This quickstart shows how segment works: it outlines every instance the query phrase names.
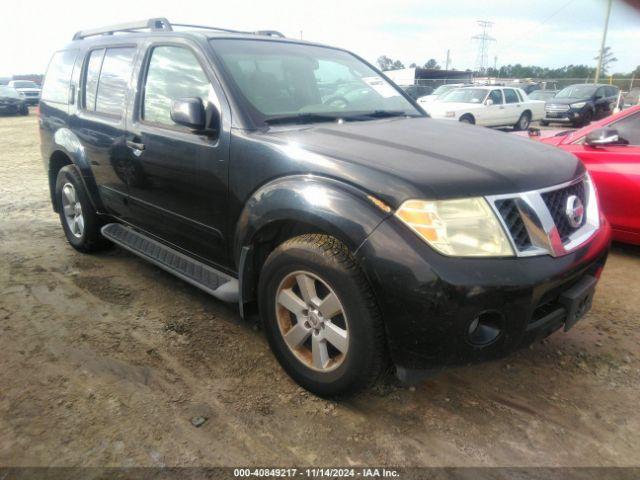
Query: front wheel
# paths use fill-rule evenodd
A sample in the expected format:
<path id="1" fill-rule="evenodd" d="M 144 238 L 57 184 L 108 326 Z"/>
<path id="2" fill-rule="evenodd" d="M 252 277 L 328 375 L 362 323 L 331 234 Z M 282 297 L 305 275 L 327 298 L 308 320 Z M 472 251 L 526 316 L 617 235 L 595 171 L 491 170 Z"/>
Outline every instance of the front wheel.
<path id="1" fill-rule="evenodd" d="M 470 124 L 472 125 L 475 124 L 475 121 L 473 117 L 469 115 L 463 115 L 459 120 L 461 123 Z"/>
<path id="2" fill-rule="evenodd" d="M 259 288 L 260 311 L 269 343 L 281 366 L 297 383 L 317 395 L 326 396 L 350 394 L 367 387 L 377 380 L 386 362 L 385 346 L 381 321 L 371 289 L 347 247 L 334 237 L 318 234 L 307 234 L 289 240 L 275 249 L 267 259 L 260 275 Z"/>
<path id="3" fill-rule="evenodd" d="M 541 126 L 549 126 L 549 122 L 545 120 L 540 120 L 540 122 L 539 122 Z"/>
<path id="4" fill-rule="evenodd" d="M 25 103 L 23 104 L 22 104 L 19 111 L 20 115 L 26 116 L 29 115 L 29 109 L 27 104 Z"/>

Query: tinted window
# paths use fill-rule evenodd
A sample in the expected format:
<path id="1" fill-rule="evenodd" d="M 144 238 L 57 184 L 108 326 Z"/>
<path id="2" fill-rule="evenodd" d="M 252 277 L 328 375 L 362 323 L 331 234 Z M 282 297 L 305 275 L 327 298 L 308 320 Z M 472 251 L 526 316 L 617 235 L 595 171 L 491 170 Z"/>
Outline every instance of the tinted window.
<path id="1" fill-rule="evenodd" d="M 489 99 L 493 100 L 493 104 L 503 104 L 503 96 L 500 90 L 492 90 L 490 94 L 489 95 Z"/>
<path id="2" fill-rule="evenodd" d="M 99 77 L 105 50 L 101 49 L 99 50 L 95 50 L 91 52 L 87 66 L 85 83 L 84 100 L 84 105 L 87 110 L 95 111 L 95 100 Z"/>
<path id="3" fill-rule="evenodd" d="M 117 116 L 121 116 L 123 112 L 124 108 L 125 97 L 131 76 L 133 59 L 135 54 L 136 48 L 115 48 L 106 50 L 102 64 L 96 95 L 95 106 L 95 112 Z"/>
<path id="4" fill-rule="evenodd" d="M 617 122 L 611 125 L 618 130 L 620 137 L 626 140 L 632 145 L 640 145 L 640 114 L 636 113 Z"/>
<path id="5" fill-rule="evenodd" d="M 615 87 L 607 87 L 607 96 L 612 97 L 614 97 L 618 95 L 618 89 Z"/>
<path id="6" fill-rule="evenodd" d="M 74 50 L 57 52 L 52 58 L 48 68 L 41 95 L 42 99 L 50 102 L 67 103 L 69 96 L 69 85 L 72 71 L 77 51 Z"/>
<path id="7" fill-rule="evenodd" d="M 171 105 L 174 100 L 190 97 L 199 97 L 206 104 L 212 94 L 211 86 L 199 63 L 193 53 L 186 48 L 165 46 L 154 48 L 149 64 L 146 78 L 142 111 L 142 118 L 147 121 L 167 125 L 175 125 L 170 116 Z"/>
<path id="8" fill-rule="evenodd" d="M 513 89 L 504 89 L 504 91 L 505 99 L 506 103 L 518 103 L 519 99 L 516 93 Z"/>

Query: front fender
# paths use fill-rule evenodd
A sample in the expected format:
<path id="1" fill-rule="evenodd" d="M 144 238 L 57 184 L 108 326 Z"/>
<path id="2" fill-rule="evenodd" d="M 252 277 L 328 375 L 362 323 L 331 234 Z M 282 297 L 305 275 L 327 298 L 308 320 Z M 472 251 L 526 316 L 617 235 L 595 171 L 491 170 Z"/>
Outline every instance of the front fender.
<path id="1" fill-rule="evenodd" d="M 273 180 L 257 190 L 246 203 L 237 223 L 234 244 L 234 258 L 238 261 L 242 248 L 252 244 L 255 234 L 272 223 L 282 221 L 292 221 L 317 226 L 319 230 L 339 238 L 355 250 L 390 212 L 376 205 L 375 198 L 350 185 L 331 178 L 311 175 L 293 175 Z"/>

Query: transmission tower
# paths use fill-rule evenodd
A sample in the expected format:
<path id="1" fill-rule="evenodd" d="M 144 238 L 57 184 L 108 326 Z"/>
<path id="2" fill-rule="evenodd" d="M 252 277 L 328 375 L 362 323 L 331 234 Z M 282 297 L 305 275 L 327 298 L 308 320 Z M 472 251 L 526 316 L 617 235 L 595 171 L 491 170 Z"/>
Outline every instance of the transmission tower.
<path id="1" fill-rule="evenodd" d="M 471 39 L 478 42 L 478 51 L 476 61 L 476 71 L 479 72 L 485 73 L 488 65 L 488 56 L 489 44 L 492 42 L 496 42 L 496 39 L 492 37 L 488 34 L 488 30 L 494 25 L 494 22 L 482 20 L 478 20 L 477 23 L 482 29 L 482 33 L 475 35 Z"/>

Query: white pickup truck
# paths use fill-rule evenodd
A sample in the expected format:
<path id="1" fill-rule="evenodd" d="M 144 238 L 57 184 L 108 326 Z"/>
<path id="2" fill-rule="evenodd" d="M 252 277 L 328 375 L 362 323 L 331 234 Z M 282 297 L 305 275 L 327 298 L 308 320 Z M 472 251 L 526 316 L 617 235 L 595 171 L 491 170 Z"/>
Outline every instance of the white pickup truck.
<path id="1" fill-rule="evenodd" d="M 433 102 L 419 102 L 422 107 L 431 117 L 458 121 L 478 125 L 495 127 L 500 126 L 512 126 L 517 130 L 524 130 L 528 128 L 531 122 L 544 118 L 545 101 L 530 100 L 524 91 L 518 88 L 493 86 L 476 86 L 455 89 L 447 93 Z"/>

